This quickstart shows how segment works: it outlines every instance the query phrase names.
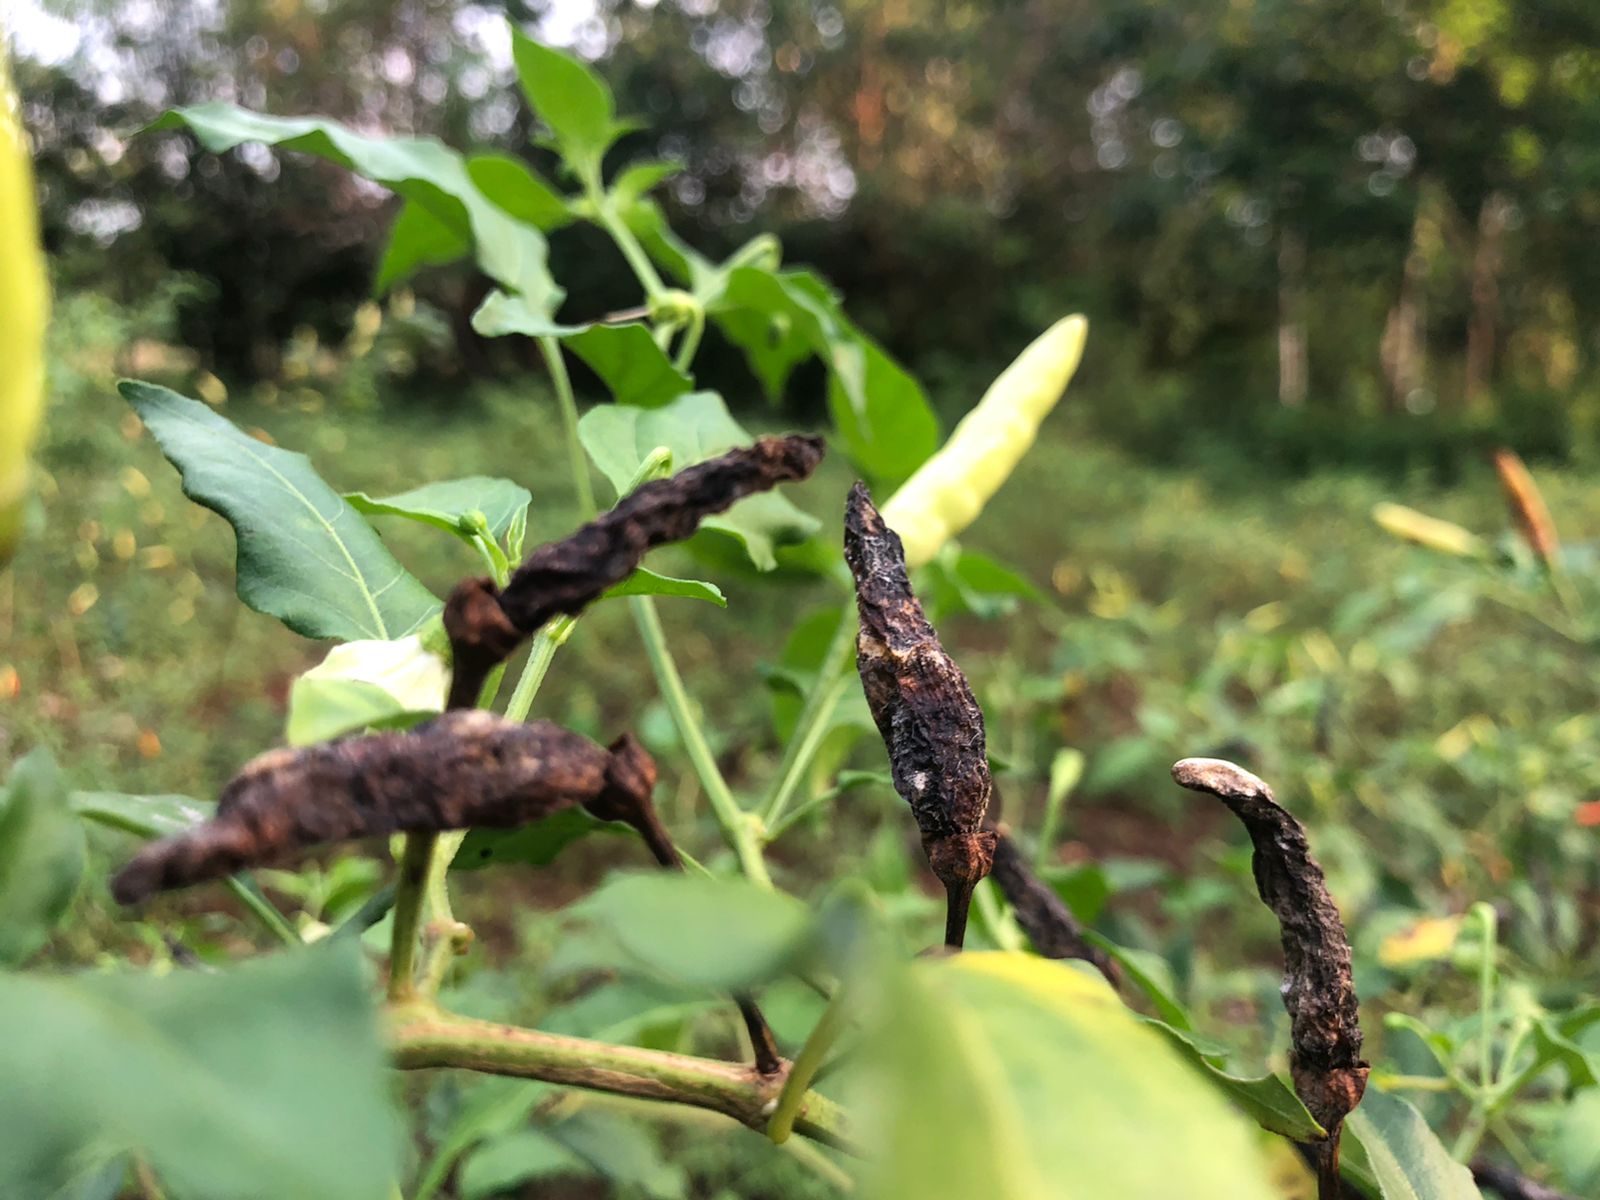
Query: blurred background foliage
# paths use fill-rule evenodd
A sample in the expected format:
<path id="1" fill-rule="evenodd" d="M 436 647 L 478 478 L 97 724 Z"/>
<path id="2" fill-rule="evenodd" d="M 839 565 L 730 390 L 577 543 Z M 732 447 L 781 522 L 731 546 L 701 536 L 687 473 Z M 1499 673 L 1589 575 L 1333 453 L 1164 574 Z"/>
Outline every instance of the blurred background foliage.
<path id="1" fill-rule="evenodd" d="M 369 298 L 395 200 L 338 169 L 257 146 L 210 156 L 183 134 L 132 135 L 169 105 L 216 100 L 519 153 L 552 171 L 513 88 L 504 16 L 591 59 L 650 130 L 630 135 L 616 159 L 667 156 L 687 165 L 662 196 L 676 227 L 716 257 L 765 229 L 840 286 L 855 317 L 925 381 L 947 424 L 1038 329 L 1073 308 L 1092 316 L 1090 355 L 1061 412 L 964 544 L 1016 569 L 1020 580 L 938 567 L 928 595 L 987 712 L 1008 816 L 1031 842 L 1065 799 L 1039 860 L 1082 919 L 1126 946 L 1156 954 L 1207 1033 L 1281 1064 L 1276 929 L 1252 899 L 1247 846 L 1223 816 L 1175 790 L 1165 768 L 1183 754 L 1222 752 L 1261 770 L 1306 823 L 1353 931 L 1374 1060 L 1432 1082 L 1411 1093 L 1445 1131 L 1461 1111 L 1415 1033 L 1380 1020 L 1404 1012 L 1464 1048 L 1478 1019 L 1470 903 L 1493 902 L 1505 946 L 1496 1036 L 1533 1011 L 1569 1011 L 1592 991 L 1600 922 L 1600 720 L 1594 716 L 1600 396 L 1593 229 L 1600 212 L 1600 10 L 1586 0 L 1031 0 L 1016 3 L 688 0 L 535 6 L 363 0 L 15 0 L 10 19 L 57 289 L 50 419 L 35 521 L 13 571 L 0 576 L 0 758 L 48 745 L 78 788 L 211 796 L 244 759 L 280 739 L 288 683 L 322 653 L 234 599 L 231 533 L 182 497 L 176 476 L 108 386 L 118 373 L 160 378 L 204 397 L 244 428 L 306 453 L 336 488 L 382 494 L 451 475 L 506 475 L 533 490 L 530 539 L 559 536 L 575 519 L 553 412 L 529 351 L 476 339 L 467 322 L 486 285 L 462 265 L 430 271 L 379 304 Z M 617 857 L 609 839 L 590 839 L 546 871 L 474 872 L 463 909 L 481 936 L 449 999 L 461 1011 L 674 1048 L 706 1044 L 709 1008 L 594 971 L 558 911 Z M 836 594 L 821 583 L 729 577 L 729 612 L 665 606 L 672 641 L 734 784 L 770 775 Z M 620 612 L 598 609 L 563 656 L 535 709 L 600 738 L 632 726 L 667 763 L 661 798 L 670 822 L 714 856 L 710 819 Z M 808 1195 L 822 1188 L 759 1138 L 724 1144 L 666 1122 L 643 1141 L 595 1101 L 577 1116 L 607 1132 L 609 1155 L 547 1155 L 550 1175 L 602 1175 L 631 1195 Z M 774 854 L 781 881 L 802 893 L 850 869 L 866 876 L 922 942 L 939 917 L 894 795 L 869 783 L 798 828 Z M 128 923 L 93 882 L 50 951 L 62 963 L 238 954 L 251 936 L 217 895 L 189 895 Z M 1600 1187 L 1592 1130 L 1597 1095 L 1545 1081 L 1485 1143 L 1581 1195 Z M 1486 457 L 1504 443 L 1529 456 L 1564 536 L 1561 592 L 1513 534 Z M 608 243 L 579 227 L 552 239 L 553 267 L 579 320 L 634 302 L 637 292 Z M 820 378 L 801 369 L 773 413 L 735 351 L 710 335 L 701 373 L 756 427 L 802 424 L 821 410 Z M 376 865 L 349 857 L 265 880 L 308 923 L 332 923 L 378 886 Z M 1394 498 L 1477 530 L 1494 544 L 1489 563 L 1448 558 L 1395 541 L 1368 514 Z M 476 564 L 449 541 L 400 525 L 384 537 L 438 591 Z M 410 1081 L 435 1146 L 472 1096 Z M 835 459 L 795 499 L 830 524 L 849 467 Z M 781 1036 L 799 1036 L 816 1016 L 812 996 L 765 997 Z M 825 765 L 882 769 L 881 754 L 847 740 Z M 539 1098 L 546 1125 L 574 1118 L 558 1098 Z"/>
<path id="2" fill-rule="evenodd" d="M 680 160 L 668 213 L 714 252 L 767 228 L 844 289 L 861 321 L 932 384 L 950 409 L 1056 312 L 1083 306 L 1098 322 L 1089 378 L 1116 382 L 1095 412 L 1100 429 L 1148 458 L 1240 458 L 1293 471 L 1333 462 L 1450 473 L 1495 439 L 1553 459 L 1591 452 L 1597 421 L 1594 255 L 1585 252 L 1600 206 L 1600 12 L 1581 0 L 1193 0 L 816 3 L 811 0 L 565 0 L 545 5 L 353 0 L 219 4 L 193 0 L 19 0 L 15 22 L 27 121 L 36 138 L 47 232 L 63 288 L 95 287 L 127 301 L 179 271 L 199 284 L 179 305 L 178 335 L 218 375 L 275 373 L 298 329 L 342 339 L 368 289 L 394 207 L 390 197 L 331 168 L 284 162 L 263 146 L 206 156 L 183 135 L 128 136 L 169 105 L 221 98 L 282 114 L 324 113 L 368 130 L 438 135 L 457 145 L 528 150 L 528 118 L 507 89 L 512 69 L 502 13 L 604 65 L 624 111 L 648 122 L 617 154 Z M 559 238 L 555 272 L 572 287 L 568 316 L 592 316 L 628 287 L 621 265 L 597 237 Z M 481 286 L 460 269 L 438 272 L 421 290 L 455 340 L 433 366 L 482 374 L 498 366 L 466 325 Z"/>

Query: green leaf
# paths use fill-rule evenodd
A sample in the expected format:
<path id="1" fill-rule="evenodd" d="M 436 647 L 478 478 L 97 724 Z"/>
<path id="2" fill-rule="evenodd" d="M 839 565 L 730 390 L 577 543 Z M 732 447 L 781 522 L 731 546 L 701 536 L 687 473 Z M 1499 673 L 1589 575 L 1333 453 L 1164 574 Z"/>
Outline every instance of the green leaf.
<path id="1" fill-rule="evenodd" d="M 643 409 L 623 404 L 593 408 L 579 422 L 580 439 L 593 462 L 621 494 L 654 448 L 664 446 L 670 451 L 677 470 L 753 440 L 729 413 L 721 397 L 714 392 L 694 392 L 656 409 Z M 774 550 L 777 545 L 805 540 L 820 528 L 820 523 L 794 506 L 785 496 L 773 491 L 747 497 L 727 512 L 704 520 L 702 528 L 724 533 L 740 541 L 754 566 L 767 571 L 776 565 Z"/>
<path id="2" fill-rule="evenodd" d="M 439 601 L 398 563 L 359 513 L 321 480 L 303 455 L 268 446 L 249 436 L 203 404 L 151 384 L 127 380 L 118 386 L 182 476 L 185 495 L 228 519 L 237 537 L 237 586 L 240 599 L 251 608 L 279 618 L 288 627 L 308 637 L 349 640 L 398 637 L 418 629 L 440 606 Z"/>
<path id="3" fill-rule="evenodd" d="M 572 1115 L 544 1127 L 544 1132 L 628 1195 L 640 1194 L 654 1200 L 680 1200 L 686 1193 L 685 1169 L 664 1159 L 657 1139 L 648 1128 L 636 1120 L 613 1114 L 581 1109 Z"/>
<path id="4" fill-rule="evenodd" d="M 559 306 L 565 294 L 548 273 L 546 240 L 537 228 L 516 218 L 477 187 L 462 156 L 435 139 L 371 137 L 322 118 L 282 118 L 256 113 L 222 102 L 170 110 L 149 127 L 153 131 L 187 126 L 207 150 L 220 153 L 250 141 L 317 155 L 388 187 L 406 199 L 425 207 L 437 221 L 472 239 L 479 267 L 491 278 L 517 294 L 529 308 L 549 315 Z"/>
<path id="5" fill-rule="evenodd" d="M 212 813 L 212 807 L 186 796 L 171 794 L 140 795 L 98 792 L 79 792 L 72 796 L 71 805 L 74 812 L 81 818 L 146 839 L 164 838 L 184 832 L 208 819 Z"/>
<path id="6" fill-rule="evenodd" d="M 480 1200 L 514 1191 L 533 1181 L 556 1177 L 589 1178 L 597 1173 L 588 1162 L 545 1132 L 534 1129 L 518 1129 L 486 1139 L 464 1162 L 459 1177 L 459 1191 L 464 1200 Z"/>
<path id="7" fill-rule="evenodd" d="M 1288 1083 L 1275 1074 L 1252 1077 L 1229 1073 L 1209 1046 L 1203 1045 L 1192 1031 L 1178 1029 L 1154 1018 L 1144 1018 L 1145 1022 L 1164 1033 L 1182 1056 L 1214 1083 L 1262 1128 L 1300 1142 L 1319 1140 L 1326 1135 Z"/>
<path id="8" fill-rule="evenodd" d="M 290 746 L 306 746 L 369 728 L 404 728 L 444 711 L 450 681 L 450 666 L 415 635 L 394 641 L 368 640 L 345 643 L 331 649 L 323 661 L 294 679 L 290 693 L 285 737 Z"/>
<path id="9" fill-rule="evenodd" d="M 40 748 L 17 762 L 0 794 L 0 965 L 17 965 L 41 948 L 75 896 L 85 863 L 85 838 L 81 824 L 71 810 L 68 793 L 52 757 Z"/>
<path id="10" fill-rule="evenodd" d="M 1341 1170 L 1386 1200 L 1483 1200 L 1469 1169 L 1454 1160 L 1414 1106 L 1404 1099 L 1369 1086 L 1360 1104 L 1345 1121 L 1341 1149 Z"/>
<path id="11" fill-rule="evenodd" d="M 683 171 L 685 167 L 682 162 L 649 160 L 631 164 L 616 177 L 609 189 L 613 202 L 620 206 L 627 207 L 638 203 L 652 190 L 665 180 Z"/>
<path id="12" fill-rule="evenodd" d="M 1026 578 L 984 555 L 961 549 L 952 543 L 946 546 L 925 569 L 925 581 L 919 589 L 925 603 L 941 614 L 969 613 L 982 619 L 994 619 L 1015 613 L 1020 599 L 1040 603 L 1045 599 L 1038 589 Z"/>
<path id="13" fill-rule="evenodd" d="M 750 354 L 758 339 L 747 319 L 724 323 L 724 315 L 746 309 L 762 315 L 777 334 L 761 332 L 767 340 L 751 359 L 752 368 L 770 390 L 799 360 L 799 346 L 806 345 L 829 369 L 829 406 L 837 432 L 854 461 L 882 487 L 893 487 L 909 476 L 939 445 L 939 426 L 920 384 L 850 320 L 832 289 L 812 271 L 776 272 L 752 265 L 731 270 L 720 298 L 710 311 L 725 331 Z"/>
<path id="14" fill-rule="evenodd" d="M 382 295 L 424 267 L 444 265 L 464 257 L 472 251 L 472 239 L 458 227 L 437 217 L 424 205 L 408 199 L 403 204 L 391 228 L 374 283 L 374 294 Z"/>
<path id="15" fill-rule="evenodd" d="M 563 810 L 533 823 L 510 830 L 474 829 L 469 831 L 451 865 L 451 870 L 471 870 L 506 863 L 543 867 L 552 862 L 563 849 L 578 839 L 596 831 L 621 833 L 630 831 L 628 827 L 619 823 L 602 821 L 580 808 Z"/>
<path id="16" fill-rule="evenodd" d="M 804 955 L 811 943 L 812 923 L 808 909 L 796 898 L 741 881 L 698 876 L 653 873 L 616 875 L 568 911 L 612 938 L 625 957 L 624 964 L 682 984 L 720 990 L 736 990 L 775 978 Z"/>
<path id="17" fill-rule="evenodd" d="M 517 334 L 532 337 L 563 337 L 580 331 L 586 327 L 560 324 L 554 320 L 547 309 L 527 303 L 524 297 L 496 289 L 489 293 L 472 315 L 471 324 L 475 332 L 485 337 L 497 337 Z"/>
<path id="18" fill-rule="evenodd" d="M 727 607 L 727 600 L 719 588 L 709 582 L 683 579 L 662 575 L 644 568 L 640 568 L 622 582 L 604 592 L 604 597 L 617 597 L 635 595 L 653 595 L 683 597 L 709 602 L 723 608 Z"/>
<path id="19" fill-rule="evenodd" d="M 563 340 L 601 379 L 618 403 L 646 408 L 657 408 L 690 391 L 693 383 L 689 376 L 675 367 L 644 325 L 633 323 L 618 325 L 592 325 L 577 333 L 567 335 Z"/>
<path id="20" fill-rule="evenodd" d="M 599 76 L 575 60 L 555 50 L 541 45 L 513 28 L 513 55 L 521 88 L 537 116 L 550 128 L 563 158 L 580 173 L 599 170 L 601 159 L 622 128 L 615 120 L 611 93 Z"/>
<path id="21" fill-rule="evenodd" d="M 971 1200 L 1052 1200 L 1061 1196 L 1149 1200 L 1267 1200 L 1273 1194 L 1251 1129 L 1180 1059 L 1162 1036 L 1141 1024 L 1101 979 L 1068 965 L 1023 954 L 990 952 L 919 961 L 891 972 L 863 1042 L 871 1056 L 857 1107 L 863 1143 L 873 1148 L 861 1190 L 866 1200 Z"/>
<path id="22" fill-rule="evenodd" d="M 39 1196 L 77 1161 L 126 1148 L 147 1162 L 171 1195 L 226 1200 L 279 1196 L 308 1200 L 387 1200 L 399 1167 L 400 1143 L 384 1052 L 359 950 L 352 945 L 271 956 L 215 973 L 188 971 L 166 975 L 0 975 L 0 1023 L 28 1036 L 6 1038 L 0 1050 L 0 1195 Z"/>
<path id="23" fill-rule="evenodd" d="M 391 496 L 374 498 L 363 492 L 344 493 L 344 498 L 358 511 L 365 514 L 398 516 L 429 524 L 454 534 L 470 542 L 472 537 L 469 513 L 483 514 L 489 532 L 496 541 L 502 541 L 519 520 L 525 520 L 526 510 L 532 498 L 529 490 L 507 479 L 482 476 L 471 476 L 428 484 Z"/>
<path id="24" fill-rule="evenodd" d="M 551 1086 L 542 1082 L 486 1077 L 475 1083 L 441 1135 L 435 1139 L 436 1149 L 414 1190 L 416 1196 L 432 1196 L 445 1184 L 458 1159 L 485 1140 L 515 1133 L 528 1119 L 536 1104 L 551 1092 Z M 476 1186 L 490 1186 L 480 1193 L 466 1186 L 465 1177 L 472 1169 L 469 1163 L 463 1170 L 462 1195 L 492 1194 L 498 1189 L 493 1172 Z"/>
<path id="25" fill-rule="evenodd" d="M 485 196 L 519 220 L 549 234 L 575 220 L 566 199 L 521 159 L 502 153 L 481 153 L 467 159 L 467 171 L 473 182 Z"/>

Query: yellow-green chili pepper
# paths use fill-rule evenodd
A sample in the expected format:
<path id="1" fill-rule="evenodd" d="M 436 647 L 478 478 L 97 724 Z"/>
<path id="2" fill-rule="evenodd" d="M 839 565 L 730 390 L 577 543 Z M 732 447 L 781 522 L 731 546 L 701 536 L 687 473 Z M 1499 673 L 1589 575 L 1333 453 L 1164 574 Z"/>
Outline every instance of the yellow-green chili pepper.
<path id="1" fill-rule="evenodd" d="M 881 510 L 885 522 L 902 537 L 909 566 L 928 563 L 948 540 L 967 527 L 999 488 L 1034 441 L 1042 421 L 1058 401 L 1079 364 L 1088 326 L 1080 314 L 1061 319 L 1032 343 L 994 381 L 976 406 L 963 418 L 944 445 L 914 473 Z"/>
<path id="2" fill-rule="evenodd" d="M 28 479 L 27 452 L 37 431 L 43 408 L 45 373 L 44 336 L 48 312 L 48 286 L 39 240 L 31 164 L 18 100 L 11 83 L 0 27 L 0 564 L 9 559 L 18 532 Z"/>

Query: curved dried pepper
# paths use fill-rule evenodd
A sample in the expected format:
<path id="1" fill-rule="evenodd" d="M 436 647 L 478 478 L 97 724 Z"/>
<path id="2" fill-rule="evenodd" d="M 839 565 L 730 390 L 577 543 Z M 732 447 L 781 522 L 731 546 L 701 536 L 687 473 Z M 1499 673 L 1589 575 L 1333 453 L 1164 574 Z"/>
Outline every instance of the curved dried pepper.
<path id="1" fill-rule="evenodd" d="M 1338 1147 L 1342 1121 L 1361 1101 L 1370 1068 L 1361 1057 L 1362 1037 L 1347 934 L 1320 867 L 1311 855 L 1303 826 L 1277 803 L 1265 782 L 1234 764 L 1219 759 L 1191 758 L 1175 763 L 1171 773 L 1180 786 L 1219 797 L 1243 823 L 1255 848 L 1251 864 L 1260 897 L 1278 919 L 1285 958 L 1283 1001 L 1291 1019 L 1291 1073 L 1296 1093 L 1329 1137 L 1317 1147 L 1319 1186 L 1324 1196 L 1338 1196 Z"/>
<path id="2" fill-rule="evenodd" d="M 855 578 L 860 625 L 857 641 L 858 668 L 872 715 L 888 750 L 896 789 L 912 808 L 930 864 L 946 889 L 948 898 L 946 945 L 961 946 L 972 890 L 992 867 L 996 834 L 984 826 L 993 786 L 987 761 L 983 716 L 964 675 L 946 653 L 910 586 L 901 539 L 884 522 L 863 484 L 855 484 L 846 503 L 844 554 Z"/>
<path id="3" fill-rule="evenodd" d="M 146 847 L 114 877 L 111 892 L 122 903 L 133 903 L 159 891 L 219 878 L 251 865 L 279 863 L 310 846 L 400 832 L 428 832 L 475 827 L 515 827 L 573 805 L 583 805 L 604 819 L 623 819 L 647 806 L 656 775 L 654 762 L 636 741 L 627 736 L 607 749 L 550 722 L 515 723 L 482 710 L 447 713 L 413 730 L 351 738 L 297 750 L 279 749 L 248 762 L 224 790 L 215 817 L 194 829 Z"/>
<path id="4" fill-rule="evenodd" d="M 553 616 L 577 614 L 611 587 L 628 578 L 651 548 L 689 537 L 705 517 L 724 511 L 748 495 L 810 476 L 824 455 L 824 442 L 817 436 L 760 437 L 756 442 L 693 465 L 668 478 L 645 483 L 620 500 L 617 505 L 560 540 L 536 548 L 498 591 L 488 579 L 465 580 L 450 596 L 444 616 L 455 660 L 450 707 L 463 707 L 473 703 L 488 672 Z"/>

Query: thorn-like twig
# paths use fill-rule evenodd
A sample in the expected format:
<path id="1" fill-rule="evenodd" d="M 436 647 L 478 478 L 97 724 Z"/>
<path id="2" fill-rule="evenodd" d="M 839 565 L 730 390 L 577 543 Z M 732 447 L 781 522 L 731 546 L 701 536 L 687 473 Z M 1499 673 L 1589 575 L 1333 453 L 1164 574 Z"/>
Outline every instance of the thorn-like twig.
<path id="1" fill-rule="evenodd" d="M 1016 920 L 1041 956 L 1053 959 L 1077 959 L 1091 962 L 1114 988 L 1120 983 L 1120 972 L 1112 959 L 1085 938 L 1082 926 L 1054 889 L 1038 877 L 1017 845 L 1003 830 L 997 830 L 992 872 L 993 879 L 1012 906 Z"/>
<path id="2" fill-rule="evenodd" d="M 1531 1179 L 1509 1168 L 1497 1165 L 1485 1159 L 1473 1159 L 1471 1169 L 1475 1182 L 1494 1191 L 1503 1200 L 1573 1200 L 1566 1194 Z"/>
<path id="3" fill-rule="evenodd" d="M 1171 773 L 1180 786 L 1219 797 L 1245 826 L 1254 846 L 1253 871 L 1259 895 L 1279 921 L 1285 959 L 1284 1004 L 1291 1018 L 1291 1074 L 1297 1094 L 1329 1137 L 1314 1148 L 1321 1200 L 1340 1197 L 1339 1144 L 1343 1120 L 1362 1100 L 1369 1067 L 1361 1058 L 1362 1037 L 1347 934 L 1300 823 L 1276 802 L 1267 784 L 1235 764 L 1219 759 L 1190 758 L 1176 763 Z"/>
<path id="4" fill-rule="evenodd" d="M 912 808 L 930 864 L 947 891 L 946 946 L 962 947 L 973 888 L 992 868 L 996 834 L 983 827 L 992 791 L 983 718 L 965 676 L 946 653 L 911 588 L 901 538 L 885 524 L 863 484 L 857 483 L 850 492 L 845 515 L 844 551 L 855 580 L 860 621 L 857 643 L 858 667 L 869 707 L 889 753 L 895 788 Z"/>

